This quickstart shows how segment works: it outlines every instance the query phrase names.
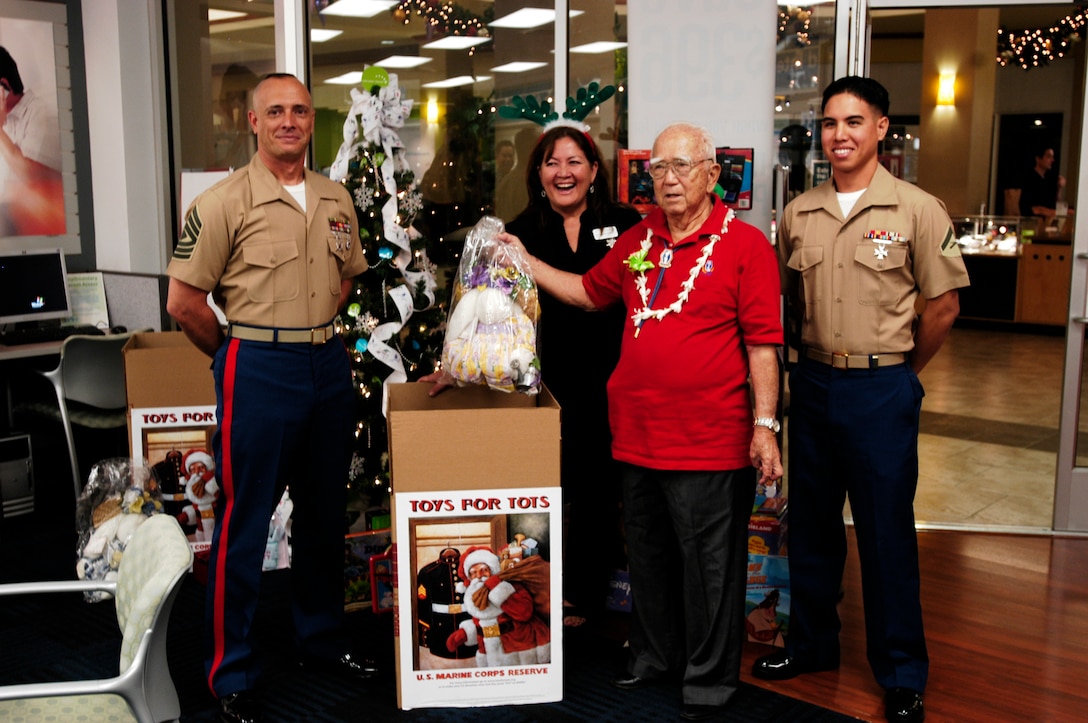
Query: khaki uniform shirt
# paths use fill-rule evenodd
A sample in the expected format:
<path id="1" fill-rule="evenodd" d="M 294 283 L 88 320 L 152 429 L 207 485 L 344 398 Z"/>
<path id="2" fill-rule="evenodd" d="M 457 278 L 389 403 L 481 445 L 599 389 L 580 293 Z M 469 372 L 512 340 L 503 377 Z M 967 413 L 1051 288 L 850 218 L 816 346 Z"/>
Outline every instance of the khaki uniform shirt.
<path id="1" fill-rule="evenodd" d="M 951 222 L 942 202 L 913 185 L 897 179 L 879 165 L 869 187 L 858 199 L 848 218 L 843 219 L 833 181 L 828 181 L 796 198 L 786 207 L 778 231 L 778 250 L 784 273 L 783 289 L 803 313 L 802 344 L 822 351 L 855 354 L 905 353 L 914 348 L 913 327 L 916 316 L 915 303 L 919 294 L 930 300 L 948 291 L 970 285 Z"/>
<path id="2" fill-rule="evenodd" d="M 183 233 L 166 273 L 199 289 L 210 291 L 230 322 L 258 326 L 285 328 L 315 327 L 328 323 L 337 313 L 342 279 L 353 278 L 368 267 L 359 240 L 355 212 L 350 196 L 343 186 L 309 169 L 305 170 L 306 214 L 255 154 L 251 162 L 199 195 L 187 212 Z"/>

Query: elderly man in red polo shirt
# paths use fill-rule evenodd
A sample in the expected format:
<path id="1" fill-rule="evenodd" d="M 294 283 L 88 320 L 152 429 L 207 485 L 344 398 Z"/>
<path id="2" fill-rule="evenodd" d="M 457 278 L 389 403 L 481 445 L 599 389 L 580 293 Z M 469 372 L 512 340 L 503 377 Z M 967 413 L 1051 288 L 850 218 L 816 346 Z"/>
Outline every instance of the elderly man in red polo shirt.
<path id="1" fill-rule="evenodd" d="M 682 718 L 696 721 L 718 715 L 737 689 L 744 631 L 747 525 L 758 475 L 771 481 L 783 474 L 777 441 L 778 349 L 782 342 L 779 275 L 774 250 L 761 232 L 740 220 L 712 193 L 720 171 L 712 138 L 704 129 L 686 123 L 665 127 L 654 143 L 651 164 L 657 207 L 639 224 L 622 234 L 605 258 L 583 276 L 562 272 L 532 257 L 529 264 L 539 286 L 567 303 L 592 310 L 619 303 L 629 311 L 618 365 L 608 383 L 609 413 L 613 437 L 612 454 L 622 465 L 624 511 L 633 602 L 628 670 L 612 684 L 632 690 L 673 677 L 682 678 Z M 518 238 L 505 234 L 506 242 L 520 244 Z"/>

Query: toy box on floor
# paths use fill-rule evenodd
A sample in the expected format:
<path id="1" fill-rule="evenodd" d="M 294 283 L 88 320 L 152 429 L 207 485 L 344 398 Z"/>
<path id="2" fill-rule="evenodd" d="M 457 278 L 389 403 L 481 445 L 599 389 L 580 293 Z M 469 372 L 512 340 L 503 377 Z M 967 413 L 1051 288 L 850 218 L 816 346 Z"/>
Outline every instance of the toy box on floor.
<path id="1" fill-rule="evenodd" d="M 209 549 L 214 522 L 214 503 L 218 489 L 210 444 L 216 425 L 216 399 L 209 358 L 201 352 L 180 332 L 135 333 L 123 349 L 129 410 L 130 454 L 133 459 L 145 462 L 162 493 L 164 512 L 178 518 L 187 534 L 195 554 Z"/>
<path id="2" fill-rule="evenodd" d="M 631 612 L 632 602 L 629 573 L 627 570 L 615 570 L 613 573 L 609 583 L 609 594 L 606 600 L 605 606 L 607 610 L 619 612 Z"/>
<path id="3" fill-rule="evenodd" d="M 133 334 L 123 349 L 129 416 L 130 454 L 134 461 L 146 463 L 162 496 L 163 513 L 175 516 L 186 532 L 195 556 L 194 571 L 199 579 L 206 576 L 207 556 L 215 523 L 215 504 L 219 489 L 211 443 L 216 427 L 216 398 L 210 358 L 195 347 L 182 332 L 151 332 Z M 287 533 L 290 510 L 289 496 L 286 492 L 270 521 L 269 536 L 270 542 L 264 569 L 278 569 L 289 565 Z"/>
<path id="4" fill-rule="evenodd" d="M 753 554 L 784 556 L 788 554 L 788 506 L 787 499 L 781 495 L 777 483 L 766 487 L 759 486 L 749 523 L 748 551 Z"/>
<path id="5" fill-rule="evenodd" d="M 345 538 L 345 569 L 344 574 L 345 596 L 345 610 L 352 611 L 373 607 L 373 583 L 371 573 L 371 559 L 388 551 L 392 541 L 391 529 L 387 528 L 348 534 Z"/>
<path id="6" fill-rule="evenodd" d="M 509 394 L 478 387 L 452 388 L 433 398 L 428 396 L 429 384 L 390 384 L 388 420 L 391 454 L 398 707 L 405 709 L 420 707 L 465 707 L 553 702 L 562 699 L 561 518 L 559 406 L 543 386 L 537 395 Z"/>
<path id="7" fill-rule="evenodd" d="M 787 518 L 784 513 L 781 517 L 765 515 L 753 515 L 750 519 L 748 527 L 748 552 L 755 554 L 787 556 L 788 552 L 788 527 Z"/>
<path id="8" fill-rule="evenodd" d="M 784 637 L 788 631 L 790 600 L 788 562 L 787 557 L 755 554 L 748 555 L 748 566 L 746 596 L 746 627 L 748 640 L 780 647 L 784 646 Z"/>

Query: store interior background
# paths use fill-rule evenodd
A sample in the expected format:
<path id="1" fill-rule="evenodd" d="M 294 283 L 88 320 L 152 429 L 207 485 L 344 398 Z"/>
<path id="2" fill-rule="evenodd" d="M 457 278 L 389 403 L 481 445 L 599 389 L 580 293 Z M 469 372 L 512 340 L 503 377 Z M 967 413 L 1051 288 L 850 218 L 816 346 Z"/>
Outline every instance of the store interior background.
<path id="1" fill-rule="evenodd" d="M 1056 169 L 1067 178 L 1066 199 L 1076 199 L 1078 150 L 1074 145 L 1080 136 L 1084 58 L 1083 43 L 1074 46 L 1069 56 L 1027 71 L 1016 65 L 998 66 L 990 44 L 998 26 L 1012 30 L 1047 27 L 1071 12 L 1067 6 L 874 11 L 870 74 L 885 83 L 891 92 L 893 124 L 921 137 L 916 170 L 918 184 L 943 199 L 954 218 L 980 214 L 1004 214 L 1004 184 L 1011 166 L 1023 168 L 1030 151 L 1013 160 L 998 154 L 1003 118 L 1030 114 L 1061 119 L 1061 129 L 1046 129 L 1057 154 Z M 1050 529 L 1052 524 L 1068 288 L 1046 300 L 1056 324 L 959 322 L 939 355 L 920 375 L 926 389 L 920 443 L 920 475 L 915 514 L 921 525 L 1020 530 Z M 957 71 L 955 115 L 924 101 L 934 90 L 923 87 L 922 79 L 951 64 Z"/>
<path id="2" fill-rule="evenodd" d="M 1047 27 L 1076 8 L 1057 4 L 990 8 L 893 9 L 872 11 L 870 74 L 890 88 L 893 132 L 884 152 L 901 156 L 903 175 L 944 200 L 953 217 L 1004 212 L 997 170 L 1008 161 L 996 153 L 1001 117 L 1038 113 L 1061 119 L 1055 139 L 1056 166 L 1067 179 L 1066 198 L 1076 198 L 1084 64 L 1083 42 L 1074 46 L 1072 55 L 1031 71 L 997 65 L 993 48 L 997 30 Z M 923 415 L 920 485 L 915 509 L 921 525 L 1038 531 L 1052 527 L 1065 328 L 1063 324 L 960 324 L 943 350 L 921 377 L 927 391 Z M 415 98 L 422 114 L 429 113 L 427 79 L 470 72 L 535 53 L 547 61 L 552 42 L 549 28 L 509 35 L 498 33 L 474 55 L 422 51 L 418 24 L 398 27 L 383 15 L 367 21 L 311 18 L 311 26 L 345 27 L 345 36 L 311 46 L 314 97 L 318 110 L 315 153 L 320 167 L 339 145 L 345 86 L 330 85 L 327 79 L 396 53 L 434 57 L 423 69 L 398 69 L 406 98 Z M 180 110 L 182 127 L 207 126 L 195 119 L 231 113 L 211 107 L 231 89 L 223 69 L 241 61 L 259 75 L 275 63 L 270 24 L 244 20 L 233 25 L 213 22 L 210 34 L 176 32 L 177 55 L 202 54 L 206 63 L 178 63 L 179 84 L 205 84 Z M 819 109 L 819 91 L 832 76 L 834 5 L 808 6 L 811 45 L 778 44 L 775 131 L 812 122 Z M 571 91 L 590 78 L 621 85 L 621 92 L 589 120 L 607 158 L 613 156 L 624 140 L 623 68 L 611 63 L 612 55 L 571 54 Z M 543 92 L 551 87 L 551 66 L 515 75 L 495 73 L 488 82 L 439 91 L 438 114 L 474 104 L 489 113 L 481 98 Z M 586 13 L 571 25 L 571 46 L 595 40 L 626 41 L 627 3 L 572 1 L 571 7 Z M 427 171 L 445 139 L 420 124 L 403 132 L 418 177 Z M 207 148 L 226 151 L 222 136 L 183 135 L 179 155 L 185 168 L 207 167 Z M 936 108 L 932 77 L 949 65 L 957 69 L 955 108 Z M 176 29 L 204 23 L 186 2 L 174 6 Z M 457 208 L 464 218 L 446 219 L 454 227 L 473 222 L 479 208 L 459 207 L 455 201 L 437 205 Z M 513 138 L 521 126 L 498 120 L 494 137 Z M 441 187 L 452 189 L 468 186 L 452 167 Z M 462 5 L 481 13 L 492 3 L 468 0 Z M 188 38 L 204 36 L 207 44 L 187 49 Z M 211 82 L 201 69 L 210 66 L 217 73 Z M 221 0 L 213 5 L 258 6 Z M 790 75 L 796 57 L 803 72 Z"/>
<path id="3" fill-rule="evenodd" d="M 1047 28 L 1074 11 L 1068 4 L 993 8 L 893 9 L 872 11 L 870 74 L 889 88 L 891 127 L 882 151 L 907 179 L 943 199 L 955 222 L 1019 212 L 1004 209 L 1004 187 L 1032 164 L 1029 140 L 1021 135 L 1010 141 L 1013 123 L 1050 122 L 1036 133 L 1046 136 L 1057 154 L 1055 169 L 1067 178 L 1066 199 L 1076 198 L 1081 117 L 1084 58 L 1083 44 L 1075 44 L 1067 56 L 1026 72 L 1015 62 L 1004 68 L 996 62 L 995 39 L 998 29 Z M 914 509 L 920 526 L 1019 531 L 1049 530 L 1052 526 L 1067 312 L 1071 244 L 1056 249 L 1065 256 L 1064 283 L 1046 290 L 1044 324 L 994 320 L 1003 313 L 978 302 L 979 292 L 1005 302 L 993 279 L 973 276 L 976 286 L 946 344 L 920 376 L 926 391 L 921 424 L 919 485 Z M 808 88 L 789 77 L 783 83 L 782 70 L 812 66 L 801 50 L 780 47 L 776 93 L 776 129 L 791 126 L 795 134 L 782 134 L 783 146 L 796 145 L 796 135 L 819 110 L 821 81 Z M 936 77 L 949 69 L 956 73 L 954 107 L 936 106 Z M 826 6 L 816 6 L 807 19 L 811 28 L 825 28 L 833 21 Z M 820 51 L 822 72 L 830 61 L 830 47 Z M 799 154 L 779 153 L 795 166 Z M 1008 289 L 1008 307 L 1016 307 L 1013 289 Z"/>

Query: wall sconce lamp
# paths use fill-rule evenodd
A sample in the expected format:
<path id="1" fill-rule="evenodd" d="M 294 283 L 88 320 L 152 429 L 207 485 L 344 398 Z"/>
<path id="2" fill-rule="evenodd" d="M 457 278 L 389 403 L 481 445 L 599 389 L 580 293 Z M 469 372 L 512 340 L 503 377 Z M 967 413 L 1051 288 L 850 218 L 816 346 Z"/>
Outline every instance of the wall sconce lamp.
<path id="1" fill-rule="evenodd" d="M 439 107 L 436 98 L 432 96 L 428 100 L 426 104 L 426 121 L 430 124 L 434 124 L 438 122 L 439 118 Z"/>
<path id="2" fill-rule="evenodd" d="M 955 106 L 955 85 L 956 75 L 954 72 L 950 73 L 941 72 L 939 76 L 939 82 L 936 102 L 938 106 Z"/>

